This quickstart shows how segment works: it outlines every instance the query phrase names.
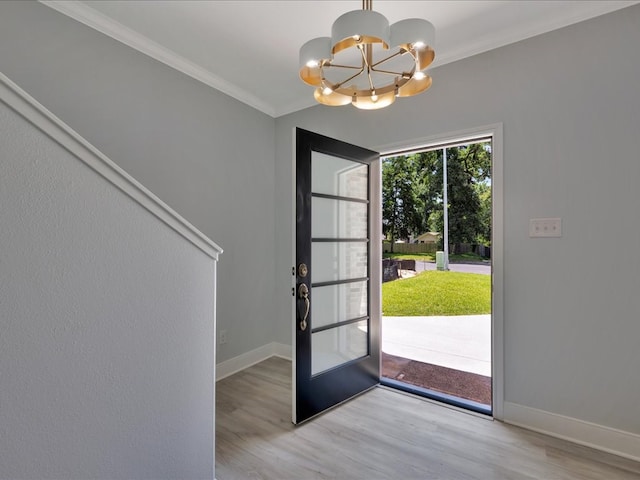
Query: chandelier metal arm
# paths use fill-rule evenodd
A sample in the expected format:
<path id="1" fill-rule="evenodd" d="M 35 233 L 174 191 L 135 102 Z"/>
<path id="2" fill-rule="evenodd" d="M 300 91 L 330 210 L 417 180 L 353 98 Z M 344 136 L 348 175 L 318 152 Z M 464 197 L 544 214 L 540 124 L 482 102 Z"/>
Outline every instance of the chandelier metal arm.
<path id="1" fill-rule="evenodd" d="M 371 44 L 367 44 L 364 46 L 364 50 L 366 55 L 366 64 L 370 69 L 373 63 L 373 45 Z"/>
<path id="2" fill-rule="evenodd" d="M 371 65 L 371 68 L 373 68 L 396 57 L 403 54 L 405 52 L 401 51 L 397 51 L 399 52 L 394 53 L 387 57 L 383 59 L 382 59 L 375 63 Z"/>
<path id="3" fill-rule="evenodd" d="M 352 80 L 362 74 L 363 70 L 360 70 L 359 72 L 338 83 L 334 84 L 332 90 L 336 90 L 340 88 L 346 83 Z"/>
<path id="4" fill-rule="evenodd" d="M 367 45 L 367 51 L 365 54 L 365 49 L 360 46 L 359 44 L 358 48 L 361 54 L 362 58 L 362 65 L 363 71 L 366 66 L 367 71 L 369 71 L 371 67 L 370 64 L 371 54 L 369 45 Z"/>
<path id="5" fill-rule="evenodd" d="M 370 88 L 371 94 L 374 95 L 375 95 L 375 87 L 372 80 L 370 73 L 368 73 L 368 77 Z"/>
<path id="6" fill-rule="evenodd" d="M 375 73 L 398 76 L 405 78 L 405 77 L 410 76 L 407 72 L 403 72 L 391 71 L 384 70 L 372 69 Z"/>
<path id="7" fill-rule="evenodd" d="M 363 70 L 364 72 L 364 67 L 360 66 L 346 65 L 336 64 L 330 63 L 326 63 L 323 68 L 339 68 L 352 69 L 356 69 L 360 71 L 360 74 Z"/>
<path id="8" fill-rule="evenodd" d="M 358 44 L 357 47 L 357 48 L 361 55 L 362 61 L 362 66 L 363 70 L 364 68 L 369 66 L 367 61 L 367 57 L 364 50 L 364 46 L 362 44 Z"/>
<path id="9" fill-rule="evenodd" d="M 375 92 L 375 87 L 373 81 L 371 77 L 371 67 L 370 65 L 372 57 L 371 47 L 368 43 L 363 49 L 361 45 L 357 46 L 361 53 L 362 57 L 363 65 L 363 69 L 366 65 L 367 77 L 369 84 L 370 89 L 372 93 Z"/>

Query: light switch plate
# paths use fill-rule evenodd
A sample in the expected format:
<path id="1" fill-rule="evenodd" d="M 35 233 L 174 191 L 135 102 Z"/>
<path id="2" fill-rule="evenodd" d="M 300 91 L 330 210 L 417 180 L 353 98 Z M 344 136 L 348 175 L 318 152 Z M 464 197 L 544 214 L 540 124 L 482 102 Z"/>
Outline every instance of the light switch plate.
<path id="1" fill-rule="evenodd" d="M 530 219 L 529 230 L 529 237 L 562 237 L 562 229 L 561 218 L 534 218 Z"/>

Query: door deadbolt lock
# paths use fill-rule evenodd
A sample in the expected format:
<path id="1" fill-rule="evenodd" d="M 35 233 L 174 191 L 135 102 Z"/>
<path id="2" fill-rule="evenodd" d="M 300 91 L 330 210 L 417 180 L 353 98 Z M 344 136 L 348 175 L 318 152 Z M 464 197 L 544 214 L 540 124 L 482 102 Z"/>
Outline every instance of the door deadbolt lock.
<path id="1" fill-rule="evenodd" d="M 301 263 L 298 268 L 298 274 L 301 278 L 305 278 L 307 276 L 308 272 L 308 268 L 306 264 L 305 263 Z"/>

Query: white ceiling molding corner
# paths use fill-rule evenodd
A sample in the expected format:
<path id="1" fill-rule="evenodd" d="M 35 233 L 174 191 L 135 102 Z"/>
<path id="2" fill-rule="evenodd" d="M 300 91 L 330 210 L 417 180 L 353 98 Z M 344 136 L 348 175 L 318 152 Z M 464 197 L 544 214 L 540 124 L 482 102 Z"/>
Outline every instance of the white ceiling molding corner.
<path id="1" fill-rule="evenodd" d="M 209 71 L 189 61 L 167 48 L 142 35 L 88 6 L 82 3 L 71 0 L 39 0 L 39 2 L 128 46 L 193 78 L 242 102 L 270 116 L 275 117 L 274 108 L 261 100 Z"/>

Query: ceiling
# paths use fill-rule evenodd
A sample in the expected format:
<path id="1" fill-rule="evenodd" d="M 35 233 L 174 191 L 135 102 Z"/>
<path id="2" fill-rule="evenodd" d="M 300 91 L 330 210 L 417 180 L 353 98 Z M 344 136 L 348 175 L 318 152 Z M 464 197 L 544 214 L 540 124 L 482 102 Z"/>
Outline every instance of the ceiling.
<path id="1" fill-rule="evenodd" d="M 315 37 L 330 36 L 333 21 L 342 14 L 362 7 L 361 0 L 307 0 L 303 1 L 285 0 L 196 0 L 85 0 L 81 1 L 41 0 L 47 5 L 217 89 L 275 118 L 314 105 L 313 88 L 302 83 L 298 76 L 298 50 L 305 42 Z M 547 1 L 503 0 L 497 1 L 463 0 L 430 1 L 374 0 L 373 9 L 386 16 L 390 23 L 416 17 L 429 20 L 436 27 L 435 58 L 432 68 L 635 4 L 640 1 Z"/>

